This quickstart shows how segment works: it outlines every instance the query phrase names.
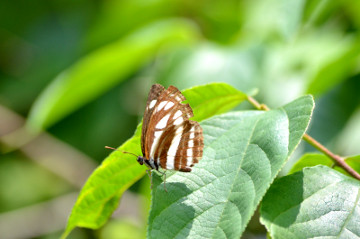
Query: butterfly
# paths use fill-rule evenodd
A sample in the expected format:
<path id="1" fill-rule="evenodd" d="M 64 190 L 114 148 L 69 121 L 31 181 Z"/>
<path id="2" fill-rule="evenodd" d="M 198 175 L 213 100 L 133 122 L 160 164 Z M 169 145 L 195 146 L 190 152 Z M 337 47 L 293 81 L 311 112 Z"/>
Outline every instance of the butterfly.
<path id="1" fill-rule="evenodd" d="M 155 170 L 164 175 L 164 185 L 165 189 L 166 174 L 158 169 L 169 170 L 173 170 L 185 172 L 191 172 L 194 165 L 202 158 L 204 145 L 202 129 L 198 122 L 189 120 L 193 115 L 193 111 L 189 104 L 181 103 L 187 99 L 175 86 L 171 86 L 166 89 L 161 84 L 154 84 L 151 88 L 148 97 L 145 111 L 143 119 L 141 142 L 142 156 L 137 156 L 137 162 L 141 165 L 145 164 L 148 168 L 147 171 L 150 177 L 150 171 Z"/>

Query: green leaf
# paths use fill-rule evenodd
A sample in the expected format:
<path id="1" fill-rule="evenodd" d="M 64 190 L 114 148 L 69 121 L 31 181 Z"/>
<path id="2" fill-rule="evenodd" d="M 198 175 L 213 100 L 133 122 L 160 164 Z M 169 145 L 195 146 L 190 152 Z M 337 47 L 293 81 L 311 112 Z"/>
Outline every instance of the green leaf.
<path id="1" fill-rule="evenodd" d="M 342 3 L 338 1 L 330 1 L 316 0 L 312 0 L 314 1 L 307 2 L 306 5 L 303 18 L 305 27 L 309 28 L 310 27 L 314 27 L 329 20 L 329 16 L 330 16 L 335 13 L 333 12 L 337 10 L 336 9 L 340 8 Z"/>
<path id="2" fill-rule="evenodd" d="M 118 41 L 108 45 L 84 57 L 68 69 L 59 74 L 53 82 L 43 91 L 34 104 L 31 110 L 28 121 L 28 126 L 34 130 L 39 130 L 42 128 L 48 127 L 85 104 L 94 99 L 112 87 L 125 79 L 156 54 L 159 49 L 166 44 L 177 44 L 192 41 L 196 38 L 196 32 L 193 26 L 189 22 L 177 19 L 178 20 L 165 20 L 152 23 L 128 36 Z"/>
<path id="3" fill-rule="evenodd" d="M 153 174 L 153 187 L 152 206 L 149 219 L 148 238 L 239 238 L 266 191 L 283 165 L 300 141 L 309 123 L 314 104 L 311 96 L 304 96 L 283 107 L 266 112 L 260 111 L 233 112 L 214 117 L 201 123 L 204 134 L 204 154 L 202 159 L 193 169 L 191 173 L 178 172 L 167 175 L 166 182 L 167 192 L 165 192 L 163 182 L 159 175 Z"/>
<path id="4" fill-rule="evenodd" d="M 139 165 L 132 155 L 122 153 L 118 151 L 113 151 L 91 175 L 82 189 L 69 217 L 67 226 L 62 238 L 66 238 L 69 233 L 76 227 L 83 227 L 96 229 L 104 224 L 118 206 L 122 193 L 145 174 L 145 169 Z M 140 139 L 141 135 L 141 123 L 137 129 L 133 137 L 120 146 L 119 150 L 131 152 L 137 155 L 141 155 Z"/>
<path id="5" fill-rule="evenodd" d="M 192 119 L 197 121 L 209 118 L 211 116 L 226 112 L 234 107 L 243 101 L 247 98 L 246 94 L 245 94 L 229 85 L 225 83 L 213 83 L 194 87 L 184 91 L 183 93 L 186 98 L 192 100 L 190 105 L 192 108 L 194 113 L 194 117 Z"/>
<path id="6" fill-rule="evenodd" d="M 285 40 L 289 40 L 298 32 L 300 27 L 304 9 L 306 2 L 305 0 L 269 0 L 267 1 L 253 1 L 246 3 L 251 7 L 248 7 L 244 13 L 246 17 L 247 26 L 255 31 L 246 37 L 257 37 L 257 39 L 268 37 L 281 37 Z"/>
<path id="7" fill-rule="evenodd" d="M 305 168 L 300 172 L 281 178 L 273 184 L 264 198 L 261 207 L 261 221 L 270 233 L 272 238 L 282 239 L 295 238 L 360 238 L 360 201 L 360 182 L 342 174 L 325 166 L 317 166 L 310 168 Z"/>
<path id="8" fill-rule="evenodd" d="M 137 0 L 131 1 L 108 1 L 101 4 L 97 17 L 91 27 L 89 33 L 85 39 L 85 43 L 84 44 L 87 49 L 92 49 L 95 47 L 108 42 L 112 39 L 116 39 L 132 30 L 140 27 L 158 19 L 171 16 L 171 15 L 174 10 L 173 6 L 176 2 L 171 2 L 164 0 L 149 1 Z"/>
<path id="9" fill-rule="evenodd" d="M 334 161 L 332 160 L 327 156 L 322 154 L 317 154 L 314 153 L 310 154 L 306 154 L 301 157 L 293 166 L 289 172 L 289 174 L 291 174 L 302 170 L 302 169 L 306 167 L 310 167 L 318 165 L 324 165 L 330 167 L 334 165 Z M 356 156 L 348 157 L 344 159 L 346 163 L 359 173 L 360 173 L 360 155 Z M 350 176 L 344 169 L 338 166 L 335 166 L 333 168 L 338 171 L 349 176 Z"/>
<path id="10" fill-rule="evenodd" d="M 133 156 L 115 151 L 103 161 L 102 165 L 97 168 L 89 178 L 80 193 L 71 213 L 66 230 L 63 236 L 64 239 L 76 226 L 96 229 L 103 225 L 111 215 L 118 205 L 122 193 L 145 174 L 146 167 L 139 165 Z M 236 95 L 232 87 L 223 83 L 214 83 L 196 87 L 183 91 L 189 102 L 199 113 L 196 119 L 201 120 L 212 115 L 208 113 L 203 113 L 202 107 L 206 107 L 210 112 L 217 113 L 218 104 L 203 104 L 206 102 L 213 102 L 212 97 L 220 102 L 225 102 L 230 105 L 234 105 L 223 92 L 228 92 Z M 141 135 L 141 125 L 139 125 L 133 137 L 119 147 L 119 150 L 130 152 L 137 155 L 141 155 L 140 139 Z M 239 104 L 239 100 L 235 97 L 233 100 Z M 236 91 L 236 94 L 242 95 L 241 91 Z"/>
<path id="11" fill-rule="evenodd" d="M 310 83 L 306 91 L 311 94 L 319 94 L 323 93 L 327 91 L 348 78 L 353 72 L 353 71 L 357 66 L 358 60 L 359 58 L 360 44 L 358 39 L 352 39 L 353 41 L 348 43 L 349 46 L 343 51 L 341 55 L 334 59 L 330 62 L 324 67 L 312 78 Z"/>
<path id="12" fill-rule="evenodd" d="M 328 157 L 326 155 L 315 153 L 309 153 L 304 155 L 294 164 L 289 172 L 289 174 L 292 174 L 301 170 L 306 167 L 312 167 L 318 165 L 325 165 L 329 167 L 330 167 L 334 164 L 332 160 Z"/>
<path id="13" fill-rule="evenodd" d="M 354 156 L 345 158 L 345 162 L 357 172 L 360 173 L 360 155 L 356 155 L 358 156 Z"/>
<path id="14" fill-rule="evenodd" d="M 188 88 L 196 85 L 200 85 L 212 82 L 225 82 L 248 94 L 254 89 L 259 87 L 259 79 L 260 65 L 264 58 L 262 52 L 262 48 L 258 47 L 242 46 L 229 46 L 219 45 L 209 42 L 199 42 L 201 43 L 185 48 L 177 49 L 171 53 L 167 60 L 158 71 L 156 75 L 157 82 L 167 85 L 173 84 L 181 88 Z"/>

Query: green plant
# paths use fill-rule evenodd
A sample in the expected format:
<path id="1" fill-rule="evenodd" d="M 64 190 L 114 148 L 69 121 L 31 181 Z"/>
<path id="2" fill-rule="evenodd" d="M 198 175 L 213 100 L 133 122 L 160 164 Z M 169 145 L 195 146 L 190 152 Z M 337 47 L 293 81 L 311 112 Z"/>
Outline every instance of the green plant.
<path id="1" fill-rule="evenodd" d="M 273 169 L 281 169 L 276 177 L 283 177 L 279 184 L 262 174 L 254 173 L 266 188 L 270 185 L 268 196 L 262 197 L 263 189 L 256 191 L 251 207 L 245 199 L 243 218 L 224 222 L 217 218 L 218 228 L 233 227 L 225 230 L 238 235 L 247 224 L 242 239 L 265 236 L 267 228 L 272 238 L 291 237 L 298 238 L 316 236 L 320 234 L 299 234 L 295 229 L 312 231 L 322 228 L 323 233 L 357 233 L 351 225 L 356 218 L 357 207 L 344 221 L 333 209 L 327 214 L 312 211 L 310 207 L 321 190 L 313 190 L 310 179 L 323 186 L 327 196 L 332 196 L 338 207 L 341 203 L 334 191 L 340 186 L 339 192 L 349 198 L 346 212 L 356 204 L 356 193 L 347 177 L 357 178 L 360 167 L 359 147 L 360 135 L 360 40 L 360 1 L 265 0 L 253 1 L 243 0 L 211 1 L 155 0 L 62 1 L 41 3 L 17 0 L 0 2 L 0 230 L 2 238 L 59 238 L 66 226 L 66 222 L 80 189 L 84 186 L 68 225 L 68 232 L 73 226 L 99 228 L 93 231 L 78 227 L 67 238 L 121 238 L 125 235 L 132 235 L 131 239 L 158 236 L 165 232 L 159 226 L 175 209 L 183 209 L 162 196 L 161 186 L 150 190 L 150 180 L 144 174 L 145 169 L 123 154 L 110 154 L 103 146 L 108 145 L 125 147 L 139 154 L 139 131 L 131 138 L 140 122 L 149 88 L 154 83 L 185 89 L 198 86 L 184 92 L 195 110 L 195 119 L 208 128 L 206 138 L 212 137 L 208 132 L 225 132 L 221 137 L 225 143 L 231 133 L 224 125 L 212 130 L 207 124 L 232 121 L 230 115 L 248 125 L 252 125 L 244 117 L 252 112 L 267 119 L 296 99 L 311 93 L 316 103 L 307 132 L 302 136 L 304 125 L 298 125 L 302 130 L 289 133 L 288 143 L 304 138 L 287 161 L 283 155 L 273 162 L 288 162 Z M 195 193 L 188 196 L 169 193 L 186 205 L 185 225 L 177 237 L 198 233 L 200 219 L 218 208 L 213 206 L 192 221 L 191 214 L 201 212 L 204 200 L 190 198 L 213 186 L 208 177 L 213 170 L 206 161 L 231 167 L 236 156 L 246 165 L 252 160 L 237 154 L 241 148 L 220 147 L 220 142 L 208 140 L 210 147 L 193 174 L 168 173 L 171 186 L 178 187 L 182 183 Z M 331 230 L 313 219 L 312 215 L 324 220 L 332 216 Z M 342 183 L 334 182 L 335 188 L 327 187 L 328 176 Z M 202 180 L 207 184 L 199 189 L 193 184 Z M 332 170 L 306 168 L 327 165 Z M 337 174 L 333 174 L 334 169 L 347 176 L 343 179 Z M 224 165 L 215 156 L 226 156 Z M 162 182 L 155 173 L 153 181 L 158 184 Z M 221 84 L 204 85 L 213 82 L 223 82 L 232 86 Z M 218 207 L 229 207 L 229 203 L 221 203 Z M 280 134 L 275 141 L 284 139 L 285 135 Z M 204 228 L 214 225 L 209 222 L 204 223 Z M 105 157 L 104 164 L 94 171 Z M 213 143 L 217 153 L 212 156 Z M 234 130 L 234 137 L 242 137 Z M 239 202 L 238 196 L 234 200 L 236 206 Z M 264 127 L 264 133 L 272 128 Z M 219 182 L 224 186 L 224 177 Z M 112 213 L 119 204 L 119 209 Z"/>
<path id="2" fill-rule="evenodd" d="M 204 157 L 191 173 L 168 173 L 167 180 L 168 192 L 164 191 L 161 177 L 154 172 L 153 176 L 152 203 L 148 223 L 147 238 L 154 238 L 239 238 L 244 231 L 250 219 L 260 203 L 264 205 L 261 210 L 261 220 L 273 236 L 277 239 L 280 230 L 291 230 L 294 235 L 301 236 L 302 227 L 298 228 L 292 224 L 279 224 L 277 220 L 285 223 L 290 218 L 296 218 L 296 211 L 289 214 L 281 214 L 290 207 L 281 208 L 282 204 L 298 208 L 306 204 L 306 213 L 314 215 L 317 209 L 314 204 L 308 204 L 306 198 L 301 198 L 303 189 L 315 195 L 321 186 L 310 181 L 315 179 L 324 184 L 323 189 L 334 180 L 343 184 L 343 195 L 360 192 L 360 183 L 356 180 L 340 174 L 329 168 L 313 168 L 275 182 L 263 200 L 265 194 L 283 166 L 304 136 L 312 115 L 314 104 L 312 96 L 304 96 L 284 106 L 271 110 L 257 103 L 254 99 L 224 83 L 213 83 L 184 90 L 184 94 L 194 110 L 196 119 L 201 122 L 204 133 Z M 64 238 L 76 226 L 96 229 L 104 225 L 117 206 L 123 192 L 145 174 L 145 167 L 140 166 L 133 157 L 114 151 L 91 176 L 82 190 L 70 216 Z M 345 210 L 353 219 L 352 227 L 347 227 L 348 217 L 336 217 L 336 225 L 327 230 L 322 230 L 322 223 L 316 224 L 319 232 L 306 234 L 310 236 L 330 236 L 346 229 L 354 229 L 359 216 L 354 208 L 359 206 L 357 193 L 349 205 L 344 205 L 342 200 L 331 202 L 337 207 L 324 207 L 328 213 L 335 213 L 339 210 Z M 140 155 L 140 124 L 133 137 L 118 148 Z M 246 99 L 258 108 L 267 110 L 225 112 Z M 336 190 L 328 190 L 326 196 L 331 199 Z M 281 205 L 278 199 L 274 201 L 274 197 L 282 198 Z M 356 228 L 353 234 L 360 236 Z M 299 182 L 296 178 L 302 178 L 304 183 Z M 295 179 L 295 184 L 289 182 Z M 298 197 L 295 202 L 293 197 Z"/>

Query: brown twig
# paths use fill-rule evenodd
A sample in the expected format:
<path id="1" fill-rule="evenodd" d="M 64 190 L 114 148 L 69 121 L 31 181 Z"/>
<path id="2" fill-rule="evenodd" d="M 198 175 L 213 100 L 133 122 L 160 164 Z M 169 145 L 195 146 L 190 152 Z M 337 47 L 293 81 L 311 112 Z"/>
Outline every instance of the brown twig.
<path id="1" fill-rule="evenodd" d="M 338 165 L 348 172 L 351 175 L 355 178 L 359 180 L 360 180 L 360 174 L 358 173 L 348 165 L 342 157 L 333 153 L 323 145 L 307 134 L 305 133 L 303 136 L 303 140 L 304 140 L 318 150 L 326 155 L 331 159 Z M 256 109 L 268 111 L 269 109 L 265 104 L 261 104 L 254 99 L 253 97 L 247 95 L 247 99 Z"/>
<path id="2" fill-rule="evenodd" d="M 333 153 L 328 149 L 313 138 L 307 134 L 304 134 L 303 136 L 303 140 L 304 140 L 311 145 L 317 149 L 322 152 L 334 161 L 334 162 L 345 170 L 355 178 L 359 180 L 360 180 L 360 174 L 358 173 L 345 162 L 344 158 L 340 156 Z"/>

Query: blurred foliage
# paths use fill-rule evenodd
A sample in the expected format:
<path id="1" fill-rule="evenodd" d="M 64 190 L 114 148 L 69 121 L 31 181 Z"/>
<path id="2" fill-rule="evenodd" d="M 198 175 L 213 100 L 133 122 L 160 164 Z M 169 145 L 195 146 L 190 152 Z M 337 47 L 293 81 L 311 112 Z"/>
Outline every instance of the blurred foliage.
<path id="1" fill-rule="evenodd" d="M 250 1 L 241 0 L 215 1 L 166 0 L 50 1 L 3 0 L 0 4 L 0 105 L 29 120 L 27 130 L 34 132 L 42 128 L 66 144 L 69 149 L 75 149 L 87 155 L 89 161 L 99 163 L 109 154 L 104 145 L 118 146 L 131 137 L 142 115 L 148 90 L 152 83 L 158 82 L 166 86 L 172 84 L 181 89 L 212 82 L 225 82 L 246 93 L 259 89 L 256 98 L 272 107 L 283 105 L 306 93 L 314 94 L 316 106 L 308 133 L 335 152 L 345 156 L 360 153 L 358 145 L 359 135 L 360 46 L 359 42 L 360 12 L 360 2 L 348 0 L 332 1 L 314 0 L 272 0 Z M 2 183 L 0 187 L 0 223 L 7 214 L 79 190 L 75 185 L 70 185 L 54 165 L 52 169 L 41 166 L 22 149 L 0 155 L 0 178 Z M 135 226 L 124 218 L 116 219 L 121 226 L 110 226 L 99 231 L 77 230 L 70 235 L 74 238 L 112 238 L 108 234 L 119 235 L 121 231 L 136 230 L 147 223 L 141 216 Z M 7 120 L 9 115 L 0 115 L 0 144 L 5 144 L 4 135 L 14 131 L 16 120 Z M 45 225 L 28 237 L 57 238 L 62 227 L 49 227 Z M 67 165 L 68 169 L 85 170 L 76 163 Z M 313 151 L 311 147 L 305 145 L 298 150 Z M 142 186 L 131 188 L 138 196 Z M 56 151 L 42 145 L 44 151 Z M 20 142 L 25 136 L 17 135 Z"/>
<path id="2" fill-rule="evenodd" d="M 21 156 L 8 155 L 1 157 L 0 164 L 0 182 L 1 180 L 0 189 L 0 212 L 3 212 L 12 210 L 33 204 L 41 201 L 45 201 L 57 196 L 64 194 L 70 191 L 71 189 L 70 185 L 58 177 L 49 172 L 45 171 L 37 165 L 30 162 L 25 158 L 21 158 Z"/>

